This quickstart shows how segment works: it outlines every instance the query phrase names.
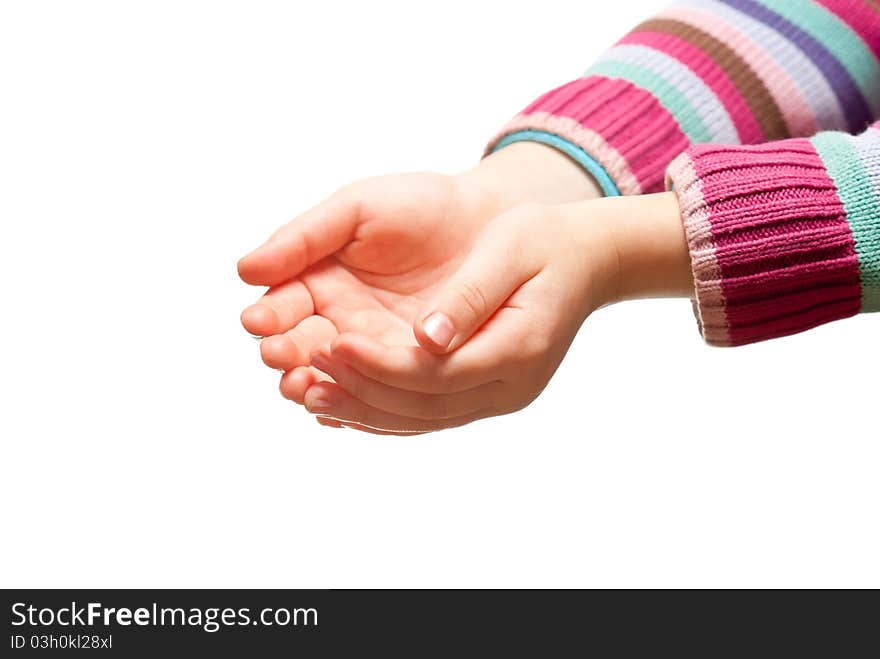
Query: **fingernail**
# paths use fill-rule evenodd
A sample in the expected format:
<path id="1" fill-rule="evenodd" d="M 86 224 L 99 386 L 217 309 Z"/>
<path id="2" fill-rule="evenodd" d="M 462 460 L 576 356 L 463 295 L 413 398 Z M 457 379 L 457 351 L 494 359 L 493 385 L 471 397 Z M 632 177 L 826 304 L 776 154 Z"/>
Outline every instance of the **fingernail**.
<path id="1" fill-rule="evenodd" d="M 326 415 L 331 411 L 332 407 L 331 402 L 328 400 L 320 397 L 306 402 L 306 409 L 311 413 L 318 415 Z"/>
<path id="2" fill-rule="evenodd" d="M 330 356 L 322 352 L 315 352 L 311 357 L 311 365 L 320 370 L 326 372 L 330 365 Z"/>
<path id="3" fill-rule="evenodd" d="M 254 334 L 250 332 L 247 332 L 250 337 L 255 340 L 259 342 L 264 338 L 264 337 Z"/>
<path id="4" fill-rule="evenodd" d="M 446 348 L 451 342 L 455 332 L 454 328 L 451 321 L 445 314 L 438 312 L 434 312 L 425 319 L 423 323 L 423 329 L 425 333 L 431 340 L 434 344 L 441 348 Z"/>

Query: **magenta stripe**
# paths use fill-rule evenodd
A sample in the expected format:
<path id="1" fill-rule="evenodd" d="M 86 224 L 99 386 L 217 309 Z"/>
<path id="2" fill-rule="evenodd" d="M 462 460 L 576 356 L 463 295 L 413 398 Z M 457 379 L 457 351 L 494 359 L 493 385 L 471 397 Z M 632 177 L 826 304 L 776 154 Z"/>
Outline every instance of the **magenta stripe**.
<path id="1" fill-rule="evenodd" d="M 842 202 L 813 145 L 806 139 L 786 140 L 784 146 L 769 144 L 739 150 L 703 148 L 693 159 L 697 176 L 701 179 L 702 195 L 710 210 L 709 222 L 715 245 L 715 256 L 722 279 L 722 289 L 731 342 L 735 345 L 792 333 L 860 312 L 861 294 L 858 259 Z"/>
<path id="2" fill-rule="evenodd" d="M 714 92 L 722 102 L 735 125 L 743 143 L 753 143 L 763 141 L 763 133 L 744 98 L 728 75 L 718 66 L 716 62 L 703 51 L 682 38 L 663 33 L 639 31 L 627 35 L 618 43 L 628 43 L 644 45 L 663 52 L 687 64 Z"/>

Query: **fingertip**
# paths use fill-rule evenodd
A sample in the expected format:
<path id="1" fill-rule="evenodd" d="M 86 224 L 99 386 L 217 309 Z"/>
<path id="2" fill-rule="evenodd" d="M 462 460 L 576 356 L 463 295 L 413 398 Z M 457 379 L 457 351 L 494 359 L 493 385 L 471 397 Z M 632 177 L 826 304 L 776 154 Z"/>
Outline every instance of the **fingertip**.
<path id="1" fill-rule="evenodd" d="M 300 357 L 299 350 L 290 338 L 282 334 L 265 337 L 260 344 L 261 357 L 265 364 L 272 368 L 286 370 L 299 365 Z"/>
<path id="2" fill-rule="evenodd" d="M 263 304 L 257 303 L 246 308 L 241 315 L 241 322 L 245 329 L 252 334 L 263 337 L 273 335 L 278 331 L 280 322 L 277 313 L 269 307 Z"/>
<path id="3" fill-rule="evenodd" d="M 435 312 L 418 321 L 414 325 L 414 336 L 421 347 L 435 354 L 445 354 L 450 351 L 455 335 L 455 329 L 450 319 L 443 313 Z"/>
<path id="4" fill-rule="evenodd" d="M 303 404 L 308 411 L 313 414 L 329 414 L 333 407 L 334 395 L 332 384 L 324 382 L 317 382 L 307 388 L 303 397 Z"/>
<path id="5" fill-rule="evenodd" d="M 442 355 L 448 353 L 448 349 L 441 348 L 434 343 L 424 332 L 419 326 L 414 326 L 414 335 L 420 347 L 430 353 L 436 355 Z"/>
<path id="6" fill-rule="evenodd" d="M 309 367 L 298 367 L 284 373 L 279 382 L 279 388 L 282 396 L 287 399 L 301 405 L 304 403 L 304 396 L 308 388 L 319 381 L 318 375 Z"/>
<path id="7" fill-rule="evenodd" d="M 330 417 L 322 416 L 316 416 L 315 419 L 320 425 L 332 428 L 340 429 L 344 429 L 345 427 L 341 422 L 337 420 Z"/>
<path id="8" fill-rule="evenodd" d="M 251 252 L 238 261 L 238 272 L 241 279 L 246 283 L 259 286 L 270 286 L 277 285 L 297 273 L 286 273 L 286 255 L 273 242 L 269 241 Z"/>
<path id="9" fill-rule="evenodd" d="M 237 269 L 239 277 L 246 283 L 253 285 L 260 285 L 257 266 L 257 260 L 255 256 L 259 250 L 258 248 L 240 259 L 237 263 Z"/>

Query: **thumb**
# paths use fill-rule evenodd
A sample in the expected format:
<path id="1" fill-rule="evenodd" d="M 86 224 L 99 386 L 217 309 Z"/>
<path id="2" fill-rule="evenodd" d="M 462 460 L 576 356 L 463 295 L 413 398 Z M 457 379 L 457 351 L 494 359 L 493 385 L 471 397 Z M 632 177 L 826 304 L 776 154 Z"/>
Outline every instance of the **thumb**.
<path id="1" fill-rule="evenodd" d="M 272 286 L 280 284 L 290 279 L 318 261 L 342 248 L 350 241 L 359 221 L 359 213 L 363 201 L 352 191 L 344 189 L 277 230 L 265 243 L 238 261 L 239 276 L 248 284 Z"/>
<path id="2" fill-rule="evenodd" d="M 442 354 L 452 351 L 464 343 L 496 312 L 521 284 L 533 277 L 540 269 L 530 255 L 524 241 L 517 238 L 514 227 L 507 224 L 502 232 L 488 227 L 479 238 L 464 262 L 417 317 L 414 326 L 415 337 L 422 347 L 432 352 Z M 490 227 L 500 227 L 496 220 Z"/>

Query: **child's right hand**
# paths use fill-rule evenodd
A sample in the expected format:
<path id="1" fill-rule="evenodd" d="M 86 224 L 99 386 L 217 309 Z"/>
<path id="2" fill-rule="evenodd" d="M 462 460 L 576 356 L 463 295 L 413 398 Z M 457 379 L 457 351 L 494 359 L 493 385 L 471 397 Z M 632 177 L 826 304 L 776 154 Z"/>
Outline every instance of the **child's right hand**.
<path id="1" fill-rule="evenodd" d="M 673 193 L 597 200 L 565 205 L 523 205 L 500 215 L 485 227 L 458 268 L 437 289 L 417 317 L 415 328 L 421 347 L 391 346 L 359 333 L 342 333 L 329 346 L 317 348 L 310 362 L 335 382 L 317 382 L 306 391 L 304 405 L 326 425 L 343 425 L 370 432 L 417 433 L 460 425 L 480 418 L 508 413 L 524 407 L 540 393 L 558 366 L 584 319 L 597 307 L 625 298 L 674 292 L 686 294 L 692 288 L 690 266 L 677 200 Z M 430 318 L 440 316 L 439 326 L 432 328 Z M 443 326 L 442 337 L 434 330 Z"/>

